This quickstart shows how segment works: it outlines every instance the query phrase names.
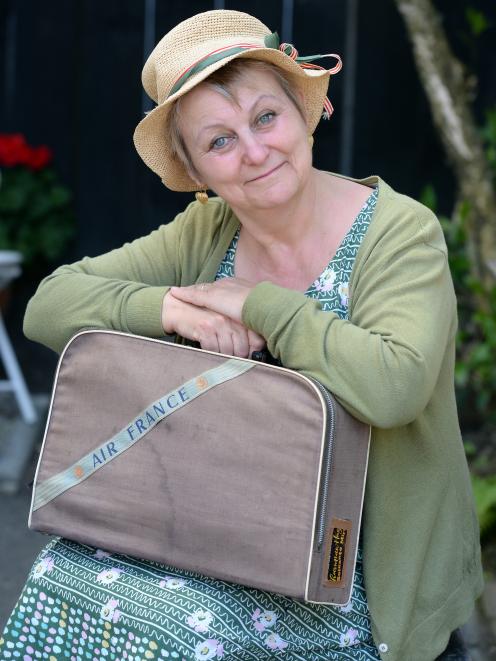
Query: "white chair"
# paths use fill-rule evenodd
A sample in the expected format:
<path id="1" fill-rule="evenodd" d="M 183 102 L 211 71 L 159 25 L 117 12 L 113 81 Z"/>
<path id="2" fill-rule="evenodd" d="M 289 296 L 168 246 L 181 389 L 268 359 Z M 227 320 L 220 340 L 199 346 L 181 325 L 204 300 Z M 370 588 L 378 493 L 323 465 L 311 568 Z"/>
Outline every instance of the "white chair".
<path id="1" fill-rule="evenodd" d="M 1 312 L 0 310 L 0 355 L 8 378 L 0 381 L 0 392 L 5 391 L 10 391 L 14 393 L 23 419 L 27 424 L 32 424 L 36 421 L 38 417 L 13 348 L 7 333 Z M 20 263 L 22 256 L 18 253 L 14 251 L 0 251 L 0 289 L 6 286 L 10 281 L 19 276 L 21 272 Z"/>

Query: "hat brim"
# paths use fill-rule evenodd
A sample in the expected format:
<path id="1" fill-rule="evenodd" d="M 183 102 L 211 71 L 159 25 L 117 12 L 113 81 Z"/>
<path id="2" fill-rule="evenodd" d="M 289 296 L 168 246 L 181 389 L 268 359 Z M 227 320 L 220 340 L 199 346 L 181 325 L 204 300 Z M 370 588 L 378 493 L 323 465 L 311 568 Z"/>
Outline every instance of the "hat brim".
<path id="1" fill-rule="evenodd" d="M 323 69 L 305 69 L 281 51 L 271 48 L 258 48 L 232 55 L 207 67 L 187 80 L 180 90 L 156 107 L 143 118 L 136 128 L 133 136 L 136 149 L 143 160 L 161 179 L 165 186 L 174 191 L 194 191 L 198 189 L 198 185 L 189 175 L 181 161 L 173 153 L 167 129 L 167 118 L 174 102 L 208 77 L 211 73 L 224 66 L 230 61 L 237 58 L 255 59 L 272 63 L 286 71 L 303 96 L 308 129 L 309 133 L 313 133 L 321 117 L 329 83 L 330 71 Z"/>

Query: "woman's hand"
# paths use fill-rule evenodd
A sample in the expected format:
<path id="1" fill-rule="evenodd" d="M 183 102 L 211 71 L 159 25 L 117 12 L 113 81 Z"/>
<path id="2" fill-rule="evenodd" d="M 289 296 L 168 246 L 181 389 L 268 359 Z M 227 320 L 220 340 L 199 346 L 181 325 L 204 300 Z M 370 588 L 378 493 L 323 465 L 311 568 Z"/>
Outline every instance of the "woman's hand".
<path id="1" fill-rule="evenodd" d="M 222 278 L 213 283 L 206 283 L 198 284 L 187 287 L 172 287 L 170 292 L 175 298 L 198 307 L 204 308 L 228 317 L 237 323 L 241 324 L 242 309 L 246 299 L 254 286 L 254 284 L 246 280 L 239 278 Z"/>
<path id="2" fill-rule="evenodd" d="M 185 338 L 199 342 L 202 349 L 218 352 L 243 358 L 251 357 L 252 352 L 261 350 L 265 345 L 264 339 L 254 332 L 225 315 L 196 305 L 185 302 L 176 297 L 169 290 L 164 298 L 162 308 L 162 323 L 165 333 L 169 334 L 176 333 Z M 184 288 L 173 288 L 179 290 Z"/>

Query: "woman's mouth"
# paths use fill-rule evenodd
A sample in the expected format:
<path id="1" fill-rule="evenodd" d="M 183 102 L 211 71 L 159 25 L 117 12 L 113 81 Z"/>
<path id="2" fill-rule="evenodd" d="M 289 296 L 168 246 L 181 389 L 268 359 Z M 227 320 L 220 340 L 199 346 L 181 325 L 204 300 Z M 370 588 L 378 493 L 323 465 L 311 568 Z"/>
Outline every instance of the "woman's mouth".
<path id="1" fill-rule="evenodd" d="M 282 167 L 285 163 L 285 161 L 266 172 L 258 176 L 247 181 L 247 183 L 250 183 L 259 181 L 268 177 L 274 173 Z"/>

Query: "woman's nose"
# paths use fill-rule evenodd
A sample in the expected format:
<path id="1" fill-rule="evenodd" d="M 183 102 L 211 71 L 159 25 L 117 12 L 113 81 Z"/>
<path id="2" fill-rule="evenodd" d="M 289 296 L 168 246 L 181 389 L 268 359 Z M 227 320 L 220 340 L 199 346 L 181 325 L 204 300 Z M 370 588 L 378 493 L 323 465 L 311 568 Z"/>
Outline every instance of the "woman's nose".
<path id="1" fill-rule="evenodd" d="M 269 152 L 269 148 L 265 143 L 263 137 L 250 132 L 243 136 L 242 139 L 243 158 L 246 163 L 255 165 L 262 164 L 266 159 Z"/>

